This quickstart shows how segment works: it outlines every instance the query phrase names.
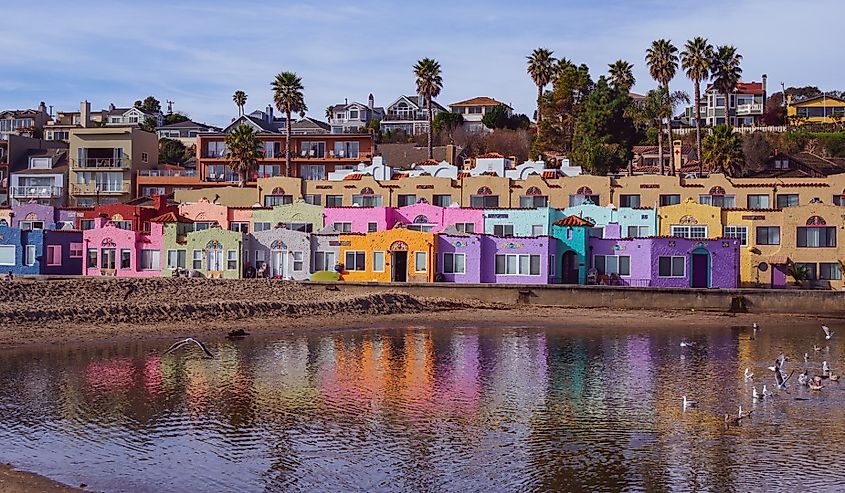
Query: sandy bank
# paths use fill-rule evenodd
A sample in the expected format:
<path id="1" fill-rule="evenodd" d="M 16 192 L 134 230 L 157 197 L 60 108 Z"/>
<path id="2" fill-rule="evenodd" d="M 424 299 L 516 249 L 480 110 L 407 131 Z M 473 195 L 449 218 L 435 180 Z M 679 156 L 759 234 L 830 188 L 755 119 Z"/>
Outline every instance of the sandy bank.
<path id="1" fill-rule="evenodd" d="M 0 493 L 69 493 L 83 491 L 50 480 L 34 474 L 15 470 L 6 465 L 0 464 Z"/>

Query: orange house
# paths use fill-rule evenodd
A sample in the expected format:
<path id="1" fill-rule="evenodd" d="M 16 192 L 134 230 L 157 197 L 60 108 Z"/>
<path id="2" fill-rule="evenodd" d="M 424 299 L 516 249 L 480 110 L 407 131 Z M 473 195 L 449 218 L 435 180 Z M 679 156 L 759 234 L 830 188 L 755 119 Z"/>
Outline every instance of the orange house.
<path id="1" fill-rule="evenodd" d="M 342 279 L 348 281 L 379 282 L 433 282 L 434 276 L 436 254 L 435 250 L 436 240 L 434 234 L 400 228 L 396 228 L 379 232 L 364 234 L 340 234 L 340 258 L 344 266 Z"/>

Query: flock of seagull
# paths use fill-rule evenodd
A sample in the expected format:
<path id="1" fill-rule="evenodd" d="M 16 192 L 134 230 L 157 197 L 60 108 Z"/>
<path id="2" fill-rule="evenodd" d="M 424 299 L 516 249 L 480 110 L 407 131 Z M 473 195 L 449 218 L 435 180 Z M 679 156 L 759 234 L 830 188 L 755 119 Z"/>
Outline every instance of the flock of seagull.
<path id="1" fill-rule="evenodd" d="M 804 356 L 805 369 L 798 376 L 797 381 L 799 385 L 806 386 L 812 391 L 817 392 L 823 389 L 822 381 L 838 382 L 840 377 L 833 373 L 827 361 L 823 361 L 821 374 L 810 376 L 805 366 L 810 360 L 810 353 L 805 351 Z M 768 370 L 774 372 L 777 390 L 781 390 L 788 394 L 787 384 L 796 372 L 794 368 L 785 376 L 785 365 L 790 359 L 781 351 L 773 365 L 768 367 Z M 728 425 L 739 425 L 745 419 L 749 418 L 753 412 L 753 409 L 743 410 L 743 405 L 739 405 L 737 414 L 733 415 L 729 414 L 724 414 L 724 422 Z M 777 393 L 769 391 L 767 384 L 763 383 L 761 391 L 758 393 L 756 384 L 752 386 L 752 402 L 755 403 L 776 397 Z M 688 399 L 685 394 L 682 399 L 683 412 L 698 406 L 698 402 Z M 825 340 L 829 341 L 835 333 L 828 327 L 822 324 L 821 328 L 825 335 Z M 753 382 L 754 374 L 751 369 L 747 367 L 744 372 L 744 382 Z M 752 326 L 752 333 L 751 340 L 755 339 L 760 327 L 755 321 Z M 682 341 L 679 346 L 683 348 L 693 347 L 696 343 L 686 341 Z M 814 343 L 813 351 L 817 352 L 823 349 Z M 801 397 L 795 397 L 796 400 L 808 400 Z"/>

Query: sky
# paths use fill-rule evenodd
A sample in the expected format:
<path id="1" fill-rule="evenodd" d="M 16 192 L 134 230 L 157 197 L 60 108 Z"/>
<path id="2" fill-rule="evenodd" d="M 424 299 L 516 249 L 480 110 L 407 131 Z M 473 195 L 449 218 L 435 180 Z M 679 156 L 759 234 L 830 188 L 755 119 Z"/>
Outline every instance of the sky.
<path id="1" fill-rule="evenodd" d="M 637 82 L 633 91 L 643 93 L 654 87 L 644 62 L 645 51 L 653 39 L 670 38 L 680 50 L 687 39 L 704 35 L 713 45 L 733 44 L 743 56 L 743 80 L 757 80 L 768 73 L 769 93 L 779 91 L 781 82 L 789 86 L 815 85 L 824 90 L 845 90 L 841 29 L 823 27 L 823 19 L 842 19 L 845 14 L 844 0 L 688 0 L 448 1 L 335 1 L 101 0 L 41 0 L 37 2 L 10 2 L 3 7 L 4 41 L 0 56 L 0 109 L 35 107 L 42 100 L 55 111 L 78 111 L 80 101 L 87 98 L 95 111 L 110 105 L 127 106 L 151 94 L 195 120 L 224 126 L 238 112 L 231 99 L 235 89 L 248 93 L 247 111 L 265 108 L 272 100 L 270 83 L 278 72 L 293 71 L 302 76 L 309 115 L 323 120 L 326 106 L 347 100 L 364 102 L 372 92 L 377 106 L 387 106 L 400 95 L 415 93 L 412 65 L 420 58 L 433 57 L 442 64 L 444 87 L 438 101 L 444 105 L 477 96 L 489 96 L 511 104 L 519 113 L 533 114 L 537 90 L 526 72 L 526 56 L 538 46 L 553 50 L 556 56 L 587 64 L 594 79 L 607 72 L 607 65 L 620 58 L 633 63 Z M 679 73 L 669 87 L 692 92 L 692 84 Z"/>

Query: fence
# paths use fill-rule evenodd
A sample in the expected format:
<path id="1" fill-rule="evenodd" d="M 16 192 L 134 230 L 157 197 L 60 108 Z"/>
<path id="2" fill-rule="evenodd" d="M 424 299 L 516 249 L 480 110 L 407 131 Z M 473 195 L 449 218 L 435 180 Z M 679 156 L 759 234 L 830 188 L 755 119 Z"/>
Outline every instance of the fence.
<path id="1" fill-rule="evenodd" d="M 782 133 L 788 131 L 788 127 L 784 125 L 782 126 L 738 126 L 732 127 L 733 131 L 739 133 L 769 132 L 772 133 Z M 678 135 L 684 135 L 695 134 L 695 130 L 694 126 L 689 128 L 685 128 L 673 129 L 673 134 Z M 702 134 L 705 135 L 712 133 L 712 127 L 702 127 Z"/>

